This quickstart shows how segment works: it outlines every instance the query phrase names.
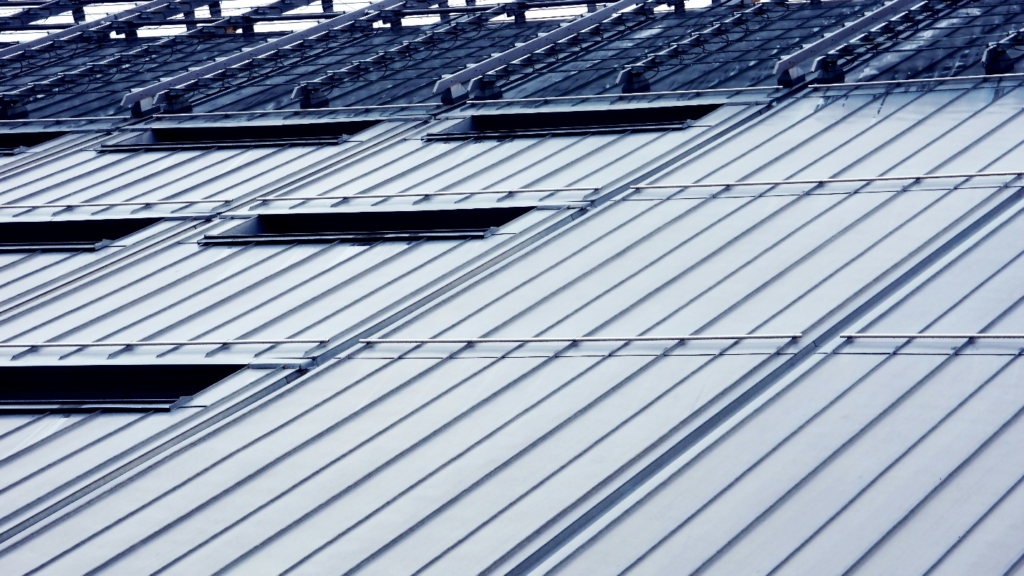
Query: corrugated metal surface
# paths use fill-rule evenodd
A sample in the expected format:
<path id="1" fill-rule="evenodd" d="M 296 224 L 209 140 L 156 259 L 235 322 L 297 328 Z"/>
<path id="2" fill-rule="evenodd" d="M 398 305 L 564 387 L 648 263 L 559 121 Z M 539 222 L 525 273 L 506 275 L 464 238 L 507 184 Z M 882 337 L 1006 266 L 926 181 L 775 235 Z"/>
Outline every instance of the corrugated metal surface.
<path id="1" fill-rule="evenodd" d="M 164 221 L 96 251 L 78 252 L 9 252 L 0 254 L 0 310 L 7 310 L 22 302 L 90 272 L 96 272 L 131 254 L 139 256 L 150 246 L 191 228 L 197 224 L 191 221 Z"/>
<path id="2" fill-rule="evenodd" d="M 780 386 L 772 398 L 729 425 L 716 441 L 687 455 L 591 533 L 579 539 L 546 567 L 566 573 L 662 573 L 668 571 L 726 574 L 747 573 L 886 573 L 1003 574 L 1023 558 L 1020 483 L 1024 468 L 1018 452 L 1024 439 L 1024 391 L 1021 387 L 1020 341 L 962 340 L 862 341 L 823 355 L 803 374 Z M 852 330 L 861 333 L 1020 333 L 1022 232 L 1024 221 L 1018 208 L 992 223 L 974 240 L 935 264 L 929 272 Z"/>
<path id="3" fill-rule="evenodd" d="M 1015 356 L 938 356 L 836 355 L 778 394 L 772 401 L 742 420 L 701 453 L 689 454 L 649 485 L 597 533 L 587 535 L 560 564 L 550 563 L 565 573 L 665 573 L 831 573 L 924 573 L 949 553 L 951 573 L 1002 574 L 1024 551 L 1020 545 L 1020 505 L 1009 499 L 1003 508 L 1000 498 L 1012 490 L 1023 472 L 1018 452 L 1022 433 L 1019 417 L 1024 400 L 1019 384 L 1020 364 Z M 973 565 L 954 568 L 957 555 Z M 1002 532 L 1002 542 L 990 540 L 992 532 Z"/>
<path id="4" fill-rule="evenodd" d="M 0 420 L 0 475 L 3 479 L 0 491 L 0 531 L 6 538 L 68 504 L 115 479 L 136 473 L 155 458 L 179 445 L 191 443 L 204 430 L 215 429 L 220 423 L 280 389 L 293 376 L 292 371 L 278 368 L 250 369 L 244 370 L 197 395 L 186 405 L 170 412 L 126 413 L 3 415 Z"/>
<path id="5" fill-rule="evenodd" d="M 451 21 L 431 21 L 413 17 L 399 30 L 347 28 L 241 67 L 228 79 L 211 79 L 204 86 L 189 90 L 191 104 L 197 112 L 298 109 L 300 103 L 290 95 L 295 86 L 374 57 L 378 52 L 393 51 L 397 55 L 384 65 L 376 63 L 359 72 L 324 81 L 332 107 L 440 102 L 431 89 L 437 80 L 566 23 L 581 7 L 564 7 L 552 17 L 545 9 L 530 10 L 524 23 L 513 25 L 499 18 L 475 23 L 473 14 L 453 14 Z M 33 119 L 128 115 L 119 105 L 120 95 L 273 39 L 281 34 L 203 34 L 208 25 L 195 34 L 128 42 L 116 39 L 97 47 L 78 40 L 47 52 L 48 58 L 28 58 L 6 67 L 7 76 L 0 76 L 0 88 L 13 91 L 30 83 L 46 84 L 47 89 L 35 91 L 27 109 Z M 839 2 L 764 3 L 757 14 L 723 32 L 709 35 L 703 48 L 679 61 L 666 62 L 652 74 L 654 90 L 739 87 L 771 84 L 773 62 L 807 42 L 835 30 L 881 4 L 875 0 Z M 735 0 L 673 12 L 671 8 L 651 3 L 646 11 L 600 32 L 596 38 L 559 43 L 555 56 L 536 63 L 526 72 L 502 81 L 506 94 L 516 98 L 615 93 L 621 91 L 615 80 L 621 69 L 670 44 L 701 32 L 749 7 Z M 139 57 L 119 63 L 115 56 L 136 49 Z M 412 42 L 442 29 L 445 33 L 428 41 Z"/>
<path id="6" fill-rule="evenodd" d="M 116 259 L 101 273 L 7 313 L 0 330 L 7 341 L 77 341 L 267 338 L 341 338 L 359 333 L 424 296 L 478 266 L 499 259 L 506 250 L 567 219 L 575 208 L 557 209 L 566 202 L 594 196 L 598 192 L 584 191 L 352 200 L 261 202 L 235 212 L 238 217 L 266 211 L 385 208 L 392 206 L 474 206 L 547 204 L 556 209 L 533 212 L 488 239 L 467 241 L 387 242 L 369 246 L 339 244 L 230 247 L 199 247 L 195 242 L 203 235 L 225 230 L 238 223 L 229 216 L 209 223 L 181 222 L 143 255 L 122 261 Z M 74 201 L 108 201 L 219 197 L 251 199 L 259 195 L 415 194 L 439 191 L 577 187 L 588 185 L 598 189 L 641 175 L 690 141 L 699 141 L 707 129 L 696 127 L 682 131 L 609 136 L 433 143 L 410 138 L 376 146 L 373 137 L 353 154 L 346 146 L 134 153 L 74 152 L 61 157 L 69 168 L 55 173 L 43 166 L 26 169 L 6 182 L 13 202 L 68 200 L 66 181 L 76 179 Z M 161 205 L 154 207 L 35 209 L 28 216 L 49 212 L 63 219 L 85 210 L 91 217 L 201 211 L 197 205 L 182 209 Z M 74 351 L 49 349 L 6 353 L 21 358 L 107 357 L 111 350 Z M 311 353 L 309 345 L 289 345 L 270 354 L 292 356 Z M 57 279 L 65 269 L 57 266 L 38 270 L 39 284 Z M 221 350 L 187 348 L 174 351 L 174 356 L 227 353 Z M 130 358 L 167 352 L 148 348 L 123 353 Z M 242 351 L 243 356 L 267 352 L 257 345 Z M 111 257 L 112 247 L 84 259 Z M 10 255 L 12 261 L 32 260 L 30 255 Z M 733 116 L 723 111 L 723 125 Z"/>
<path id="7" fill-rule="evenodd" d="M 373 345 L 339 358 L 191 443 L 167 452 L 150 467 L 92 492 L 6 542 L 0 565 L 6 571 L 214 572 L 256 573 L 369 571 L 381 573 L 506 571 L 593 509 L 597 522 L 540 566 L 610 573 L 631 565 L 657 572 L 687 572 L 713 557 L 724 573 L 740 573 L 784 558 L 829 518 L 873 478 L 857 470 L 880 470 L 930 428 L 948 466 L 974 466 L 966 455 L 1000 424 L 997 417 L 965 435 L 956 418 L 989 413 L 993 401 L 1011 418 L 1014 378 L 984 382 L 1015 355 L 957 357 L 940 376 L 924 377 L 949 356 L 856 354 L 792 356 L 815 348 L 810 339 L 871 321 L 870 311 L 914 286 L 990 227 L 1017 234 L 1006 222 L 1019 203 L 1019 186 L 975 180 L 858 186 L 654 190 L 628 191 L 546 237 L 384 333 L 389 336 L 557 336 L 772 332 L 805 332 L 805 338 L 783 350 L 784 341 L 738 343 L 425 346 Z M 795 98 L 727 138 L 673 163 L 650 181 L 671 182 L 998 169 L 1018 154 L 1019 90 L 974 89 Z M 81 330 L 120 329 L 125 319 L 164 314 L 153 297 L 121 310 L 87 314 Z M 751 392 L 803 357 L 802 376 L 782 381 L 723 429 L 714 425 L 743 407 Z M 70 326 L 48 308 L 69 300 L 57 299 L 1 326 Z M 934 148 L 920 154 L 893 135 L 929 135 Z M 235 250 L 269 262 L 301 247 Z M 318 308 L 312 325 L 331 317 L 332 330 L 360 323 Z M 182 329 L 228 315 L 185 313 Z M 636 492 L 606 510 L 597 504 L 623 487 Z M 183 253 L 183 263 L 198 257 L 190 244 L 164 248 Z M 825 545 L 810 560 L 842 561 Z M 267 268 L 245 262 L 254 279 L 272 277 Z M 764 509 L 788 522 L 766 529 Z M 485 187 L 509 177 L 498 164 Z M 962 402 L 973 389 L 1000 391 L 973 396 L 979 405 Z M 904 492 L 881 489 L 882 502 L 901 498 Z M 771 449 L 791 437 L 792 455 Z M 807 520 L 800 505 L 813 507 L 819 524 Z M 1015 244 L 991 237 L 1012 258 Z M 854 143 L 873 154 L 843 155 Z M 286 321 L 311 331 L 308 316 Z M 238 318 L 266 319 L 248 300 L 253 311 Z M 957 278 L 981 276 L 972 270 L 950 273 Z M 529 140 L 538 146 L 576 139 Z M 748 541 L 732 538 L 750 525 Z M 307 282 L 305 273 L 277 277 Z M 736 483 L 729 477 L 755 466 Z M 950 449 L 946 429 L 960 442 Z M 410 141 L 423 150 L 439 144 Z"/>
<path id="8" fill-rule="evenodd" d="M 49 217 L 66 218 L 136 216 L 140 217 L 182 214 L 206 214 L 223 207 L 223 203 L 188 203 L 193 200 L 217 199 L 240 200 L 271 193 L 279 187 L 336 163 L 348 160 L 415 125 L 409 122 L 383 122 L 357 137 L 333 146 L 258 147 L 234 149 L 145 151 L 135 152 L 99 151 L 100 141 L 93 135 L 72 134 L 61 138 L 91 144 L 85 147 L 67 146 L 62 153 L 32 162 L 26 160 L 4 168 L 0 185 L 0 215 L 8 218 L 23 217 L 42 219 Z M 2 205 L 43 205 L 53 203 L 93 203 L 167 201 L 182 201 L 182 204 L 68 208 L 4 209 Z"/>
<path id="9" fill-rule="evenodd" d="M 479 281 L 477 286 L 390 333 L 395 337 L 557 336 L 716 333 L 817 333 L 830 325 L 827 318 L 847 313 L 901 269 L 1018 190 L 1003 184 L 1009 177 L 969 180 L 953 191 L 949 182 L 923 183 L 902 192 L 900 182 L 817 186 L 799 185 L 719 188 L 649 189 L 635 192 L 576 223 L 572 234 L 564 233 L 520 259 L 525 275 L 514 264 Z M 720 144 L 685 159 L 651 181 L 673 183 L 957 172 L 1009 169 L 1018 165 L 1022 150 L 1019 111 L 1024 91 L 973 90 L 794 99 Z M 902 138 L 927 138 L 931 144 L 927 154 L 904 144 Z M 870 153 L 843 154 L 854 147 Z M 584 289 L 593 301 L 579 297 Z"/>
<path id="10" fill-rule="evenodd" d="M 139 121 L 89 120 L 5 123 L 0 128 L 71 130 L 60 138 L 0 159 L 0 218 L 7 222 L 164 216 L 163 221 L 96 252 L 4 254 L 0 261 L 0 342 L 325 338 L 328 344 L 3 349 L 7 364 L 234 363 L 245 368 L 170 412 L 0 415 L 0 574 L 239 573 L 724 573 L 999 573 L 1018 568 L 1024 555 L 1019 367 L 1023 340 L 844 340 L 843 332 L 1021 332 L 1024 188 L 1018 175 L 869 181 L 877 176 L 1014 171 L 1024 158 L 1024 88 L 1019 77 L 594 97 L 612 68 L 703 20 L 740 8 L 738 2 L 677 16 L 661 11 L 602 52 L 573 56 L 526 95 L 576 96 L 480 102 L 447 108 L 412 105 L 441 70 L 482 56 L 488 36 L 425 62 L 421 71 L 355 87 L 349 97 L 399 104 L 391 108 L 196 114 Z M 203 246 L 197 240 L 259 214 L 540 205 L 485 239 L 400 242 Z M 706 58 L 715 71 L 665 70 L 663 80 L 697 88 L 759 84 L 774 58 L 833 29 L 876 3 L 768 6 L 783 15 Z M 505 134 L 442 140 L 436 136 L 475 114 L 617 109 L 678 104 L 727 104 L 685 128 L 527 137 Z M 281 125 L 350 118 L 387 120 L 335 145 L 112 151 L 100 146 L 155 126 Z M 370 336 L 401 338 L 667 336 L 661 343 L 358 344 Z M 285 106 L 281 94 L 249 89 L 210 94 L 212 110 Z M 353 42 L 314 65 L 281 72 L 293 79 L 406 37 L 375 32 L 373 47 Z M 681 341 L 678 336 L 693 334 L 801 333 L 800 339 Z M 216 204 L 57 207 L 68 202 L 144 202 L 225 197 Z M 689 183 L 835 178 L 868 178 L 844 183 L 693 186 Z M 507 45 L 518 28 L 495 23 L 491 28 Z M 958 24 L 990 24 L 991 13 Z M 471 190 L 502 193 L 428 195 Z"/>
<path id="11" fill-rule="evenodd" d="M 45 569 L 56 573 L 100 567 L 114 571 L 149 572 L 165 567 L 175 573 L 211 572 L 229 565 L 240 573 L 278 573 L 294 565 L 303 573 L 342 572 L 377 554 L 367 568 L 386 573 L 410 573 L 467 536 L 467 531 L 494 518 L 486 547 L 476 546 L 474 558 L 440 558 L 436 568 L 445 573 L 482 568 L 551 511 L 585 495 L 596 480 L 637 458 L 638 448 L 672 432 L 686 413 L 695 413 L 731 383 L 770 359 L 757 354 L 709 366 L 707 357 L 558 358 L 370 361 L 343 361 L 292 387 L 288 394 L 224 428 L 195 449 L 183 452 L 6 554 L 0 560 L 6 570 L 24 571 L 57 556 Z M 506 519 L 519 528 L 508 533 Z"/>
<path id="12" fill-rule="evenodd" d="M 218 221 L 184 237 L 171 238 L 142 258 L 116 263 L 110 270 L 74 284 L 56 295 L 34 301 L 4 315 L 0 338 L 10 342 L 69 342 L 266 339 L 351 337 L 412 305 L 472 269 L 499 258 L 509 249 L 569 217 L 567 211 L 538 209 L 486 239 L 405 242 L 261 245 L 241 247 L 202 247 L 196 244 L 201 235 L 225 230 L 236 223 L 230 220 Z M 127 350 L 95 349 L 5 349 L 5 358 L 35 362 L 65 359 L 100 361 L 112 355 L 129 359 L 163 357 L 234 361 L 233 356 L 303 357 L 314 353 L 310 344 L 285 344 L 268 351 L 265 345 L 215 346 L 159 347 Z"/>

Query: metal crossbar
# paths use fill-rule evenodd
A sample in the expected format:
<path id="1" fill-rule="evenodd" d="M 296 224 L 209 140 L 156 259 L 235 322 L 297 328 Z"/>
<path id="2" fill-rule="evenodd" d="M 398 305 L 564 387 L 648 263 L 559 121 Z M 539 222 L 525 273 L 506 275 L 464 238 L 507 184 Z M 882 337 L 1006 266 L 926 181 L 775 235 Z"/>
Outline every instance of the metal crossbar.
<path id="1" fill-rule="evenodd" d="M 330 71 L 324 75 L 309 82 L 301 82 L 292 92 L 292 99 L 310 98 L 313 92 L 322 91 L 321 85 L 332 85 L 351 74 L 358 77 L 376 67 L 386 68 L 391 59 L 396 57 L 407 59 L 414 50 L 413 46 L 435 43 L 438 39 L 451 32 L 457 32 L 460 25 L 470 22 L 482 23 L 505 13 L 507 8 L 503 5 L 465 6 L 474 13 L 468 20 L 458 16 L 453 20 L 447 12 L 444 16 L 450 24 L 440 28 L 434 28 L 426 33 L 383 52 L 379 52 L 370 58 L 351 63 L 340 70 Z M 325 93 L 318 95 L 318 103 L 311 107 L 320 108 L 328 106 L 329 99 Z M 406 16 L 410 14 L 411 10 L 398 10 L 394 13 Z M 396 24 L 401 25 L 401 16 L 391 22 L 393 30 Z M 525 2 L 520 2 L 517 6 L 527 7 Z M 576 2 L 587 0 L 570 0 Z M 434 3 L 438 0 L 433 0 L 429 3 Z"/>
<path id="2" fill-rule="evenodd" d="M 97 347 L 128 347 L 151 346 L 198 346 L 263 345 L 298 344 L 322 344 L 329 341 L 328 339 L 290 339 L 268 340 L 226 340 L 194 341 L 129 341 L 119 342 L 115 341 L 85 342 L 8 342 L 0 343 L 0 348 L 14 348 Z"/>
<path id="3" fill-rule="evenodd" d="M 876 24 L 889 19 L 896 14 L 905 11 L 916 4 L 920 4 L 922 0 L 895 0 L 857 20 L 792 54 L 781 59 L 776 65 L 773 74 L 778 75 L 787 70 L 794 68 L 810 59 L 814 58 L 828 52 L 844 43 L 848 40 L 862 33 L 868 28 Z"/>
<path id="4" fill-rule="evenodd" d="M 994 77 L 991 75 L 976 75 L 943 77 L 887 80 L 877 81 L 854 82 L 837 84 L 815 84 L 808 87 L 811 89 L 819 90 L 824 89 L 841 89 L 851 87 L 892 85 L 957 81 L 988 80 L 1004 80 L 1024 77 L 1024 73 L 1016 73 L 1014 74 L 1001 74 Z"/>
<path id="5" fill-rule="evenodd" d="M 29 9 L 19 11 L 3 18 L 5 20 L 18 20 L 22 26 L 63 14 L 70 11 L 82 10 L 86 4 L 78 2 L 72 2 L 64 0 L 57 0 L 38 4 Z M 84 23 L 84 20 L 80 20 L 80 16 L 84 16 L 84 12 L 79 12 L 74 17 L 75 21 L 74 25 Z M 6 31 L 15 30 L 19 28 L 16 28 L 7 23 L 2 30 Z M 6 7 L 10 4 L 4 2 L 0 2 L 0 6 Z M 64 27 L 70 27 L 73 25 L 67 25 Z"/>
<path id="6" fill-rule="evenodd" d="M 0 50 L 0 59 L 33 48 L 92 29 L 102 24 L 119 20 L 168 4 L 168 0 L 154 0 L 154 1 L 127 9 L 98 19 L 87 22 L 32 40 L 16 44 Z"/>
<path id="7" fill-rule="evenodd" d="M 852 333 L 848 334 L 840 334 L 840 338 L 851 339 L 1024 339 L 1024 334 L 1019 334 L 1005 333 L 1001 334 L 987 333 L 969 334 L 935 333 L 901 334 L 895 333 L 891 334 L 877 333 Z"/>
<path id="8" fill-rule="evenodd" d="M 822 184 L 912 180 L 988 177 L 1011 176 L 1019 176 L 1024 175 L 1024 171 L 1003 171 L 997 172 L 959 173 L 918 175 L 867 177 L 837 178 L 788 180 L 703 183 L 661 184 L 636 185 L 632 186 L 633 189 L 663 189 L 686 188 L 723 187 L 756 186 L 772 186 L 794 184 Z"/>
<path id="9" fill-rule="evenodd" d="M 296 43 L 310 37 L 360 19 L 372 12 L 388 9 L 402 4 L 405 0 L 382 0 L 368 6 L 354 10 L 343 15 L 293 33 L 223 59 L 189 71 L 169 79 L 145 87 L 125 95 L 121 103 L 124 108 L 148 98 L 153 98 L 159 93 L 199 78 L 204 77 L 241 63 Z"/>
<path id="10" fill-rule="evenodd" d="M 749 334 L 727 335 L 697 335 L 661 336 L 605 337 L 601 336 L 587 337 L 544 337 L 522 338 L 401 338 L 394 339 L 384 338 L 376 338 L 360 339 L 359 342 L 365 344 L 471 344 L 494 343 L 554 343 L 567 342 L 571 343 L 586 342 L 635 342 L 741 340 L 797 339 L 803 336 L 799 333 L 794 334 Z"/>
<path id="11" fill-rule="evenodd" d="M 405 193 L 354 194 L 330 196 L 304 196 L 259 197 L 253 200 L 263 202 L 284 201 L 344 200 L 349 199 L 380 198 L 397 198 L 464 195 L 493 194 L 532 193 L 582 191 L 591 191 L 599 189 L 599 187 L 570 187 L 568 188 L 539 188 L 523 189 L 489 190 L 445 191 L 439 192 Z"/>
<path id="12" fill-rule="evenodd" d="M 233 201 L 235 199 L 221 198 L 212 198 L 210 199 L 178 200 L 142 201 L 105 202 L 63 203 L 31 204 L 0 204 L 0 209 L 29 209 L 52 208 L 96 207 L 137 206 L 160 205 L 176 205 L 210 203 L 225 203 Z"/>
<path id="13" fill-rule="evenodd" d="M 647 55 L 637 63 L 622 66 L 620 73 L 616 79 L 616 84 L 622 84 L 629 76 L 630 70 L 639 69 L 646 71 L 659 68 L 659 61 L 684 53 L 690 48 L 700 47 L 703 51 L 703 38 L 710 35 L 725 33 L 731 28 L 733 23 L 745 23 L 748 15 L 757 14 L 765 9 L 763 4 L 756 4 L 740 12 L 735 12 L 732 16 L 721 22 L 715 22 L 711 25 L 692 33 L 689 38 L 677 43 L 672 43 L 667 47 L 655 53 Z M 645 90 L 641 90 L 642 93 L 648 93 L 649 85 Z"/>
<path id="14" fill-rule="evenodd" d="M 641 4 L 646 0 L 622 0 L 605 7 L 583 17 L 568 23 L 550 32 L 541 35 L 520 45 L 493 56 L 479 63 L 473 65 L 455 74 L 443 78 L 434 85 L 433 93 L 437 94 L 456 85 L 463 85 L 474 79 L 545 47 L 549 46 L 567 37 L 603 22 L 618 12 L 636 5 Z"/>

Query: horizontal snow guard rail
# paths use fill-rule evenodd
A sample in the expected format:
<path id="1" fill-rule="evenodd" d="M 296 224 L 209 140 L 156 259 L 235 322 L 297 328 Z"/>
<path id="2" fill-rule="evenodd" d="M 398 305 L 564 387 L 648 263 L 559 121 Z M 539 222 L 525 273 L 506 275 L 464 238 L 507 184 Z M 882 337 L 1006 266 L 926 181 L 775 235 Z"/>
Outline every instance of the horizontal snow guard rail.
<path id="1" fill-rule="evenodd" d="M 1009 333 L 997 334 L 993 333 L 965 334 L 942 334 L 938 333 L 934 334 L 895 334 L 851 333 L 849 334 L 841 334 L 840 337 L 847 339 L 1024 339 L 1024 334 L 1015 334 Z"/>
<path id="2" fill-rule="evenodd" d="M 999 172 L 960 173 L 894 176 L 809 179 L 761 181 L 719 182 L 715 183 L 650 184 L 646 185 L 633 185 L 632 189 L 667 189 L 705 187 L 767 186 L 802 184 L 819 184 L 842 183 L 875 182 L 910 180 L 961 178 L 1019 176 L 1024 175 L 1024 171 L 1003 171 Z"/>
<path id="3" fill-rule="evenodd" d="M 365 344 L 467 344 L 490 343 L 551 343 L 568 342 L 572 343 L 581 342 L 641 342 L 676 341 L 721 340 L 760 339 L 799 339 L 803 334 L 796 334 L 753 334 L 731 335 L 693 335 L 671 336 L 596 337 L 546 337 L 524 338 L 400 338 L 396 339 L 378 338 L 360 339 L 359 342 Z"/>
<path id="4" fill-rule="evenodd" d="M 422 192 L 384 193 L 351 194 L 328 196 L 268 196 L 255 198 L 254 201 L 262 202 L 283 201 L 346 200 L 351 199 L 386 198 L 397 198 L 443 196 L 472 195 L 490 194 L 499 195 L 521 193 L 541 193 L 587 191 L 599 190 L 599 187 L 590 186 L 586 187 L 535 188 L 513 189 L 474 190 Z"/>
<path id="5" fill-rule="evenodd" d="M 269 345 L 292 344 L 322 344 L 329 341 L 328 339 L 293 339 L 261 340 L 222 340 L 200 341 L 127 341 L 119 342 L 115 341 L 95 342 L 37 342 L 33 343 L 25 342 L 0 343 L 0 348 L 31 348 L 64 347 L 124 347 L 147 346 L 194 346 L 211 345 L 216 346 L 239 345 Z"/>

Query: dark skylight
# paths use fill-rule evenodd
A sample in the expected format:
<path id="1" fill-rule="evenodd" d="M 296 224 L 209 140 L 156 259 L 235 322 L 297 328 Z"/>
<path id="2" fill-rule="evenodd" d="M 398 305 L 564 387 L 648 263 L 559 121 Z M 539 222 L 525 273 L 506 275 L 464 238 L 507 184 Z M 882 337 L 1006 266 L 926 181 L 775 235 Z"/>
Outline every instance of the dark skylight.
<path id="1" fill-rule="evenodd" d="M 291 243 L 298 242 L 360 242 L 394 240 L 403 241 L 430 239 L 465 239 L 486 237 L 500 227 L 530 211 L 531 207 L 501 208 L 344 213 L 261 214 L 222 234 L 204 236 L 200 243 L 207 244 Z"/>
<path id="2" fill-rule="evenodd" d="M 445 131 L 428 135 L 428 139 L 453 139 L 521 136 L 578 135 L 596 133 L 619 133 L 632 131 L 659 130 L 683 128 L 719 108 L 721 104 L 702 104 L 697 105 L 621 108 L 612 108 L 601 110 L 568 110 L 544 112 L 526 111 L 474 115 Z"/>
<path id="3" fill-rule="evenodd" d="M 232 124 L 156 127 L 125 139 L 103 145 L 103 150 L 124 151 L 155 149 L 197 149 L 292 145 L 324 145 L 337 144 L 343 137 L 353 135 L 377 124 L 380 120 L 343 120 L 345 121 L 266 124 Z"/>
<path id="4" fill-rule="evenodd" d="M 52 131 L 28 132 L 12 132 L 0 132 L 0 154 L 8 154 L 13 153 L 23 148 L 30 148 L 57 138 L 66 135 L 68 132 Z"/>
<path id="5" fill-rule="evenodd" d="M 102 409 L 123 410 L 169 409 L 186 401 L 192 396 L 239 370 L 242 366 L 234 365 L 95 365 L 91 366 L 0 366 L 0 411 L 73 411 Z"/>
<path id="6" fill-rule="evenodd" d="M 139 231 L 159 221 L 159 217 L 122 219 L 0 222 L 0 252 L 96 250 L 110 244 L 118 239 Z"/>

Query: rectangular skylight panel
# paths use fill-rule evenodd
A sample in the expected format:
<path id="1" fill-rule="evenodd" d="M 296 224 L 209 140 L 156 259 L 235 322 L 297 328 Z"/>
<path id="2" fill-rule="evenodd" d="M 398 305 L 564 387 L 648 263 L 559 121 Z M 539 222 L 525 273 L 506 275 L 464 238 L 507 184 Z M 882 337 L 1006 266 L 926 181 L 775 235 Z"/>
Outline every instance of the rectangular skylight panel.
<path id="1" fill-rule="evenodd" d="M 0 222 L 0 252 L 53 251 L 69 251 L 96 250 L 110 244 L 119 239 L 139 231 L 161 220 L 160 218 L 131 218 L 125 219 L 35 221 L 10 221 Z"/>
<path id="2" fill-rule="evenodd" d="M 192 396 L 236 372 L 245 366 L 233 365 L 89 365 L 85 366 L 0 366 L 0 412 L 15 411 L 37 412 L 42 411 L 70 412 L 88 410 L 167 410 L 187 402 Z"/>
<path id="3" fill-rule="evenodd" d="M 283 122 L 276 124 L 231 124 L 227 123 L 167 126 L 156 127 L 125 139 L 104 144 L 102 148 L 109 151 L 128 151 L 154 149 L 197 149 L 297 145 L 323 145 L 338 144 L 342 138 L 356 134 L 380 123 L 380 120 L 344 120 L 327 122 Z"/>
<path id="4" fill-rule="evenodd" d="M 0 132 L 0 154 L 12 154 L 24 148 L 30 148 L 58 138 L 67 134 L 67 132 L 57 131 L 21 132 L 11 131 L 6 132 Z"/>
<path id="5" fill-rule="evenodd" d="M 524 110 L 511 112 L 476 114 L 445 131 L 427 135 L 428 139 L 456 139 L 522 136 L 577 135 L 675 129 L 684 128 L 721 107 L 721 104 L 694 104 L 690 105 L 571 110 L 543 111 Z"/>
<path id="6" fill-rule="evenodd" d="M 261 214 L 221 234 L 205 236 L 199 243 L 210 245 L 266 243 L 347 242 L 408 241 L 435 239 L 465 239 L 485 237 L 529 211 L 531 207 L 398 211 L 273 214 Z"/>

